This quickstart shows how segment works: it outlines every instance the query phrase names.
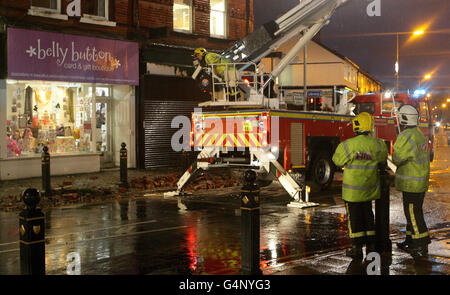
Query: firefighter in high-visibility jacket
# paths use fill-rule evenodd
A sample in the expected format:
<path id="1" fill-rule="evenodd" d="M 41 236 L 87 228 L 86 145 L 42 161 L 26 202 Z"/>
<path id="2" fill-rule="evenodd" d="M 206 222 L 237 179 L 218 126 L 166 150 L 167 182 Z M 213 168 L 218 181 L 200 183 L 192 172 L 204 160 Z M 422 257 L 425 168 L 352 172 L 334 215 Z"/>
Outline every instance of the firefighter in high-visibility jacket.
<path id="1" fill-rule="evenodd" d="M 225 87 L 227 90 L 227 95 L 228 99 L 232 101 L 239 100 L 240 96 L 240 92 L 238 90 L 238 80 L 240 79 L 240 75 L 234 66 L 230 65 L 225 65 L 230 63 L 230 60 L 226 59 L 219 54 L 211 52 L 209 52 L 204 48 L 198 48 L 194 50 L 193 57 L 198 60 L 201 64 L 214 65 L 214 73 L 225 82 Z"/>
<path id="2" fill-rule="evenodd" d="M 428 141 L 422 132 L 417 126 L 419 122 L 419 114 L 416 108 L 411 105 L 403 105 L 399 110 L 398 120 L 402 131 L 398 136 L 393 146 L 393 154 L 392 159 L 397 168 L 395 175 L 395 188 L 403 193 L 403 208 L 407 223 L 406 226 L 406 237 L 405 241 L 396 244 L 399 248 L 409 253 L 414 257 L 428 255 L 428 244 L 431 243 L 427 226 L 424 217 L 422 208 L 426 191 L 428 191 L 430 167 L 430 153 L 428 147 Z"/>
<path id="3" fill-rule="evenodd" d="M 357 115 L 353 120 L 353 130 L 357 135 L 339 144 L 334 154 L 332 159 L 336 166 L 340 167 L 344 167 L 342 190 L 342 197 L 345 202 L 348 224 L 348 229 L 352 247 L 346 251 L 346 255 L 353 258 L 363 258 L 363 246 L 366 245 L 366 255 L 371 252 L 375 252 L 375 241 L 376 235 L 375 228 L 374 215 L 372 211 L 372 200 L 380 199 L 380 179 L 378 165 L 385 165 L 387 158 L 387 150 L 386 145 L 382 140 L 372 136 L 374 122 L 372 116 L 368 113 L 364 112 Z"/>

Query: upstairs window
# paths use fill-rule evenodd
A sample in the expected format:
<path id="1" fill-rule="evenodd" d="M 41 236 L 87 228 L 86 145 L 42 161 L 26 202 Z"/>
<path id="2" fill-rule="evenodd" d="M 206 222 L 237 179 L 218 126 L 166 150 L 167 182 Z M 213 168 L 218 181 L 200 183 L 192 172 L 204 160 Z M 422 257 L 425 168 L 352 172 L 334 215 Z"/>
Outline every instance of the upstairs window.
<path id="1" fill-rule="evenodd" d="M 101 19 L 108 19 L 108 0 L 90 0 L 88 1 L 84 1 L 82 9 L 83 9 L 83 12 L 84 16 L 88 16 L 95 17 Z"/>
<path id="2" fill-rule="evenodd" d="M 82 4 L 82 17 L 80 18 L 80 22 L 83 23 L 115 27 L 117 23 L 109 20 L 109 10 L 110 0 L 85 0 Z"/>
<path id="3" fill-rule="evenodd" d="M 188 32 L 192 32 L 192 0 L 174 0 L 173 11 L 173 29 L 176 31 Z"/>
<path id="4" fill-rule="evenodd" d="M 68 20 L 68 16 L 65 14 L 61 14 L 61 0 L 31 0 L 31 4 L 29 9 L 28 11 L 28 15 L 57 19 L 62 20 Z"/>
<path id="5" fill-rule="evenodd" d="M 56 0 L 31 0 L 31 6 L 36 8 L 40 8 L 57 11 L 59 12 L 58 7 L 59 9 L 58 4 L 60 5 L 60 1 Z"/>
<path id="6" fill-rule="evenodd" d="M 211 9 L 210 16 L 210 35 L 214 37 L 225 38 L 226 36 L 226 27 L 227 23 L 226 10 L 226 0 L 210 0 L 210 5 Z"/>

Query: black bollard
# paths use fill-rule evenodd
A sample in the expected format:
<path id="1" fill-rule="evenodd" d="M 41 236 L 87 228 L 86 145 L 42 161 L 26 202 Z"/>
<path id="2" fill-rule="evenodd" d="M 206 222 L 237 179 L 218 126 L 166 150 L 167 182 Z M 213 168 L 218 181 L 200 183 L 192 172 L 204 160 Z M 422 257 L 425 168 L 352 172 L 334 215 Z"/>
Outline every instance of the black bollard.
<path id="1" fill-rule="evenodd" d="M 41 174 L 42 182 L 42 187 L 43 195 L 46 196 L 50 196 L 52 192 L 51 191 L 51 187 L 50 166 L 50 155 L 48 152 L 48 147 L 44 145 L 43 150 L 41 157 L 42 169 L 42 176 Z"/>
<path id="2" fill-rule="evenodd" d="M 262 272 L 260 268 L 260 255 L 259 251 L 260 245 L 260 211 L 259 188 L 256 184 L 255 186 L 256 174 L 253 170 L 246 170 L 244 177 L 244 181 L 245 183 L 241 190 L 241 249 L 242 257 L 240 274 L 247 275 L 262 275 Z"/>
<path id="3" fill-rule="evenodd" d="M 40 200 L 40 192 L 36 189 L 30 188 L 25 190 L 22 196 L 22 199 L 26 205 L 26 208 L 21 211 L 19 215 L 20 250 L 20 267 L 22 275 L 45 275 L 45 217 L 40 208 L 37 207 Z"/>
<path id="4" fill-rule="evenodd" d="M 392 255 L 392 243 L 390 239 L 390 187 L 389 174 L 385 168 L 386 167 L 380 167 L 379 171 L 380 173 L 380 198 L 376 200 L 375 205 L 376 206 L 375 211 L 376 237 L 376 246 L 377 252 L 384 256 L 388 256 Z"/>
<path id="5" fill-rule="evenodd" d="M 123 188 L 127 188 L 129 187 L 127 177 L 127 152 L 126 145 L 127 144 L 123 143 L 121 145 L 122 148 L 120 150 L 120 184 L 119 186 Z"/>

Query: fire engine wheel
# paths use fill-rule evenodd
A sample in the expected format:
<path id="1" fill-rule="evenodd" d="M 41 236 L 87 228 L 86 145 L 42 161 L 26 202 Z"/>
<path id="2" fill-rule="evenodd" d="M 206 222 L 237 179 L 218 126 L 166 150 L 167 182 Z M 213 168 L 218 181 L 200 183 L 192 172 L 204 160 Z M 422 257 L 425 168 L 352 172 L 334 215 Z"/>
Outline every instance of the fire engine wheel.
<path id="1" fill-rule="evenodd" d="M 327 189 L 331 184 L 333 180 L 335 169 L 335 167 L 332 161 L 331 156 L 328 152 L 322 152 L 318 154 L 313 163 L 312 170 L 313 181 L 322 189 Z"/>

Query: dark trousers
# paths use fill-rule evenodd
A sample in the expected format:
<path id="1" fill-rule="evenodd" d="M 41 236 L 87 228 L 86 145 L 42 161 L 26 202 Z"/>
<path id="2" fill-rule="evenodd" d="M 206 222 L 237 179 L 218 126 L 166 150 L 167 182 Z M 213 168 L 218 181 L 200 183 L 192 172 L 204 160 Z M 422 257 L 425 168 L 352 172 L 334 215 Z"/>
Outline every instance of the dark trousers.
<path id="1" fill-rule="evenodd" d="M 349 234 L 352 245 L 357 246 L 361 246 L 365 244 L 374 244 L 376 235 L 375 228 L 374 215 L 372 209 L 372 202 L 371 201 L 367 202 L 361 202 L 357 203 L 349 202 L 345 202 L 347 211 L 347 217 Z"/>
<path id="2" fill-rule="evenodd" d="M 406 241 L 409 245 L 414 246 L 425 246 L 432 242 L 431 241 L 426 223 L 424 219 L 423 208 L 422 210 L 425 194 L 426 193 L 415 193 L 403 192 L 403 203 L 404 213 L 407 221 L 406 228 Z"/>

